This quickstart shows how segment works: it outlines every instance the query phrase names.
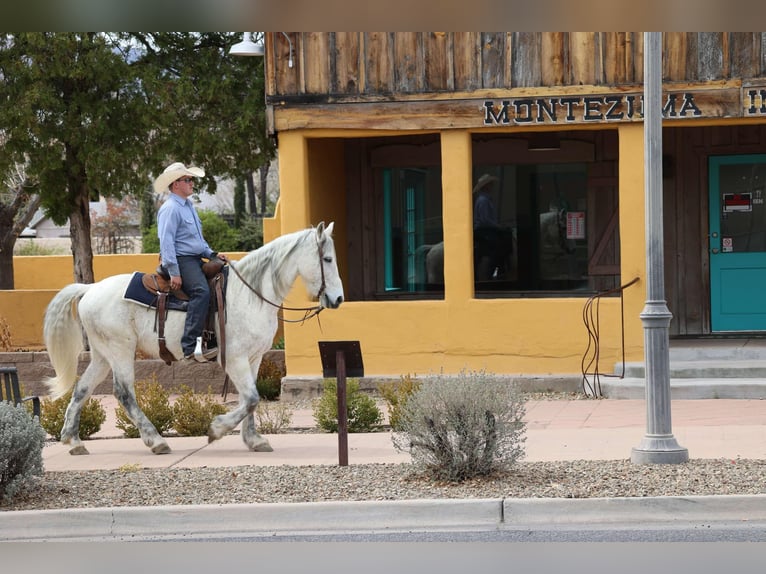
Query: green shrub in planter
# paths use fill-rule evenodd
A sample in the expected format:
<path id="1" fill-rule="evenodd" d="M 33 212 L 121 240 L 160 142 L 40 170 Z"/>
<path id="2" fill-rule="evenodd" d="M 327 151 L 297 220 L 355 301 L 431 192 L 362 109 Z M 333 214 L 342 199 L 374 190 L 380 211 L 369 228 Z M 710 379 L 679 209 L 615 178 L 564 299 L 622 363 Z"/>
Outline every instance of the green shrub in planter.
<path id="1" fill-rule="evenodd" d="M 264 357 L 261 363 L 256 381 L 257 390 L 260 397 L 268 401 L 276 400 L 280 396 L 281 390 L 281 381 L 286 373 L 283 365 Z"/>
<path id="2" fill-rule="evenodd" d="M 49 397 L 43 399 L 41 405 L 41 411 L 40 424 L 46 432 L 57 440 L 61 440 L 61 432 L 63 427 L 66 411 L 72 396 L 72 389 L 63 396 L 54 400 Z M 106 419 L 106 413 L 99 400 L 91 397 L 84 404 L 81 410 L 78 433 L 81 440 L 87 439 L 93 434 L 99 431 Z"/>
<path id="3" fill-rule="evenodd" d="M 370 432 L 380 425 L 383 419 L 382 413 L 375 402 L 373 398 L 361 391 L 358 380 L 348 379 L 346 383 L 347 420 L 348 432 Z M 313 416 L 319 428 L 327 432 L 338 432 L 337 380 L 333 379 L 324 379 L 322 396 L 313 402 Z"/>
<path id="4" fill-rule="evenodd" d="M 135 386 L 136 401 L 139 407 L 154 426 L 158 433 L 163 435 L 173 427 L 173 412 L 168 393 L 158 381 L 156 375 L 149 381 L 136 381 Z M 140 438 L 140 432 L 128 416 L 124 408 L 120 404 L 115 410 L 117 427 L 124 432 L 127 438 Z"/>
<path id="5" fill-rule="evenodd" d="M 226 407 L 214 399 L 212 392 L 212 388 L 208 386 L 208 392 L 204 394 L 195 393 L 189 386 L 181 385 L 180 394 L 173 405 L 173 412 L 174 418 L 173 427 L 180 436 L 202 436 L 206 435 L 214 417 L 227 412 Z"/>
<path id="6" fill-rule="evenodd" d="M 388 382 L 380 383 L 378 389 L 387 406 L 389 419 L 389 423 L 393 430 L 398 430 L 399 423 L 401 418 L 401 413 L 408 399 L 420 387 L 420 380 L 409 375 L 402 376 L 398 382 Z"/>

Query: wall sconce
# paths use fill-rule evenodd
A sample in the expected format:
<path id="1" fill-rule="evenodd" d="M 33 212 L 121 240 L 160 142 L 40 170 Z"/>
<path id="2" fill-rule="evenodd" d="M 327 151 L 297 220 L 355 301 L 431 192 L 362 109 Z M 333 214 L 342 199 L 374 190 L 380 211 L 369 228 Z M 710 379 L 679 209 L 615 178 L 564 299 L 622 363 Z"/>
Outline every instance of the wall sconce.
<path id="1" fill-rule="evenodd" d="M 264 47 L 262 43 L 256 43 L 252 41 L 252 32 L 244 32 L 242 41 L 232 46 L 229 51 L 229 55 L 240 56 L 264 56 L 265 52 Z"/>
<path id="2" fill-rule="evenodd" d="M 252 32 L 243 32 L 243 41 L 233 45 L 229 51 L 229 55 L 240 56 L 264 56 L 265 50 L 262 43 L 256 43 L 252 41 Z M 289 48 L 288 67 L 292 68 L 294 64 L 293 56 L 294 54 L 293 45 L 290 37 L 284 32 L 280 32 L 288 40 Z"/>
<path id="3" fill-rule="evenodd" d="M 293 67 L 293 46 L 290 38 L 285 32 L 281 32 L 281 33 L 287 40 L 289 44 L 289 50 L 288 67 L 291 68 Z"/>

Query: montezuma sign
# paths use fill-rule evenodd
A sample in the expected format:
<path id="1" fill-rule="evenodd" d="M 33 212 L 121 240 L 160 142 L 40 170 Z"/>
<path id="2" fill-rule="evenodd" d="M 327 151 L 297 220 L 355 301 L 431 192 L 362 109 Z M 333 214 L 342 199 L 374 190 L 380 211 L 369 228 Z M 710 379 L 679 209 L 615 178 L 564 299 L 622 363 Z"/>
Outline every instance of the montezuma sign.
<path id="1" fill-rule="evenodd" d="M 643 94 L 639 92 L 601 95 L 576 95 L 553 97 L 526 97 L 497 100 L 484 100 L 482 109 L 484 125 L 576 124 L 633 121 L 643 120 Z M 740 89 L 728 89 L 726 90 L 682 91 L 666 93 L 662 112 L 665 119 L 694 119 L 743 115 L 743 105 Z M 748 98 L 748 108 L 760 109 L 751 104 Z"/>
<path id="2" fill-rule="evenodd" d="M 556 93 L 548 89 L 517 89 L 495 97 L 470 97 L 469 93 L 432 94 L 425 98 L 422 94 L 405 95 L 399 99 L 381 98 L 360 99 L 348 98 L 341 100 L 308 102 L 283 96 L 268 102 L 273 118 L 273 130 L 278 131 L 306 128 L 355 129 L 377 130 L 468 129 L 499 127 L 530 128 L 536 125 L 551 125 L 570 126 L 643 121 L 643 90 L 636 85 L 620 90 L 599 93 L 589 86 L 578 93 L 572 88 Z M 737 85 L 687 84 L 663 91 L 663 117 L 670 121 L 684 121 L 717 118 L 766 118 L 766 84 L 753 82 Z"/>

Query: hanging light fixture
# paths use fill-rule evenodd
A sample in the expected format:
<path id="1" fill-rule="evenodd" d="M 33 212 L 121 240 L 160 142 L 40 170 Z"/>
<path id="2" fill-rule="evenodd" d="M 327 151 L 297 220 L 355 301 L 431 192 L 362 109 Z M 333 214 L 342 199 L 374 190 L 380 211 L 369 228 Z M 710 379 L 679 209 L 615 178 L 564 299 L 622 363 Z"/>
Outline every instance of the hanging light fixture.
<path id="1" fill-rule="evenodd" d="M 265 53 L 263 45 L 260 43 L 256 43 L 252 41 L 252 32 L 244 32 L 242 41 L 232 46 L 229 51 L 229 55 L 240 56 L 263 56 Z"/>

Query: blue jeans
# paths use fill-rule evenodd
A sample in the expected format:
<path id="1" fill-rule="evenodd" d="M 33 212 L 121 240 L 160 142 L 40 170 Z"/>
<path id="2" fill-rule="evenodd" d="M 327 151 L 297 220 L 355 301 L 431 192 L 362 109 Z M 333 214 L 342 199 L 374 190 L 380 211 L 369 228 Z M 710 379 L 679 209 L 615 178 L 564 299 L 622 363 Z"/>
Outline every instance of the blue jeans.
<path id="1" fill-rule="evenodd" d="M 202 270 L 202 262 L 199 256 L 178 256 L 178 263 L 182 280 L 182 289 L 190 298 L 187 311 L 184 334 L 181 341 L 184 357 L 194 353 L 197 337 L 201 336 L 204 329 L 210 300 L 210 293 L 207 279 Z"/>

